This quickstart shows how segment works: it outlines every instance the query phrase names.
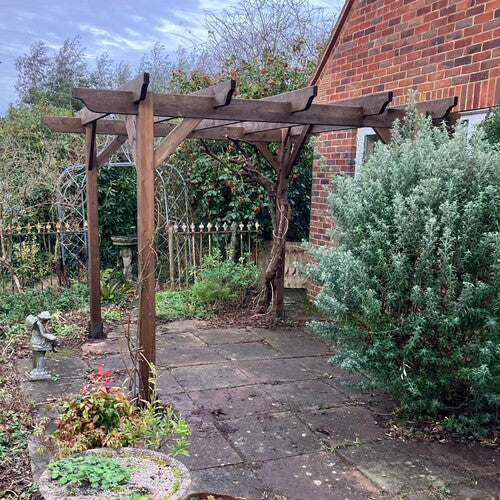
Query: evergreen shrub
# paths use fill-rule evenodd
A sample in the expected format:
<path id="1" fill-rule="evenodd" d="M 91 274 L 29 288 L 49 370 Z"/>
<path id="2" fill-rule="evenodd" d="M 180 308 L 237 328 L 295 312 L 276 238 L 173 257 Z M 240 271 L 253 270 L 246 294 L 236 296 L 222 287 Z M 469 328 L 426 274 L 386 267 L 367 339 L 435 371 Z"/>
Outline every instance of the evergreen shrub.
<path id="1" fill-rule="evenodd" d="M 378 146 L 357 177 L 336 176 L 329 199 L 332 221 L 333 247 L 310 249 L 316 264 L 309 267 L 309 275 L 323 287 L 314 302 L 332 321 L 312 323 L 313 329 L 335 343 L 336 353 L 332 361 L 345 368 L 365 371 L 400 401 L 403 416 L 438 418 L 449 430 L 483 433 L 487 423 L 494 420 L 500 399 L 500 334 L 499 330 L 500 282 L 500 159 L 499 148 L 484 140 L 481 133 L 469 138 L 465 125 L 458 124 L 452 134 L 444 128 L 433 127 L 430 121 L 416 114 L 414 106 L 409 106 L 404 123 L 395 125 L 391 144 Z"/>

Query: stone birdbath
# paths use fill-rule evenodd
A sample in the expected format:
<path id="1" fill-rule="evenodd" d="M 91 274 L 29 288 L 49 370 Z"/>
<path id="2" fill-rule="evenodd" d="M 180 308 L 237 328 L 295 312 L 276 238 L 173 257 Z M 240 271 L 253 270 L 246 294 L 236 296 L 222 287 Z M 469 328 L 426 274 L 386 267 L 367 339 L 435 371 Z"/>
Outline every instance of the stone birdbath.
<path id="1" fill-rule="evenodd" d="M 120 247 L 120 256 L 122 257 L 123 265 L 123 275 L 127 281 L 132 281 L 132 264 L 133 250 L 136 246 L 138 241 L 136 235 L 126 235 L 122 236 L 112 236 L 111 240 L 114 246 Z"/>
<path id="2" fill-rule="evenodd" d="M 84 483 L 68 483 L 63 485 L 57 480 L 51 479 L 51 472 L 47 468 L 39 479 L 38 485 L 40 493 L 45 500 L 60 500 L 117 499 L 137 496 L 153 500 L 167 499 L 172 500 L 184 500 L 191 484 L 191 478 L 188 469 L 179 461 L 165 454 L 151 450 L 139 448 L 97 448 L 78 453 L 65 458 L 78 457 L 88 455 L 98 455 L 111 458 L 116 456 L 124 466 L 131 468 L 131 475 L 128 482 L 112 490 L 95 489 Z"/>

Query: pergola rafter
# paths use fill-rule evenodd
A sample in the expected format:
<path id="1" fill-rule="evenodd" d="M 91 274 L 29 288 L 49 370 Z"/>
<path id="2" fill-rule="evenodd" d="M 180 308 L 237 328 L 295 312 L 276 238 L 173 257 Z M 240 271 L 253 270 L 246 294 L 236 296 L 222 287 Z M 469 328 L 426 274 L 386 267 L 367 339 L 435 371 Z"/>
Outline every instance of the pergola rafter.
<path id="1" fill-rule="evenodd" d="M 238 145 L 242 142 L 251 144 L 271 164 L 277 175 L 274 183 L 260 179 L 256 168 L 248 167 L 247 178 L 262 182 L 268 194 L 270 206 L 282 216 L 273 218 L 273 251 L 266 278 L 267 292 L 279 317 L 283 317 L 284 258 L 285 244 L 290 208 L 288 204 L 288 178 L 303 146 L 311 135 L 333 130 L 371 126 L 385 139 L 394 119 L 402 117 L 404 110 L 389 107 L 392 97 L 392 92 L 383 92 L 328 104 L 313 104 L 318 88 L 313 86 L 258 100 L 233 98 L 236 82 L 232 79 L 187 95 L 164 94 L 148 92 L 149 73 L 143 73 L 117 90 L 74 88 L 74 97 L 83 101 L 85 105 L 75 118 L 61 117 L 42 117 L 53 132 L 85 133 L 86 142 L 88 237 L 89 247 L 90 335 L 97 338 L 103 335 L 100 301 L 99 278 L 99 245 L 97 195 L 97 171 L 120 147 L 128 139 L 133 151 L 137 172 L 137 218 L 139 263 L 138 274 L 140 294 L 138 332 L 140 353 L 139 370 L 140 396 L 148 400 L 150 393 L 149 380 L 151 363 L 155 363 L 155 255 L 153 247 L 154 223 L 154 168 L 164 161 L 186 138 L 205 139 L 231 139 Z M 444 119 L 456 103 L 454 98 L 418 104 L 419 110 L 427 113 L 434 119 Z M 96 134 L 115 135 L 115 139 L 98 156 L 96 152 Z M 268 147 L 268 143 L 279 143 L 277 154 Z M 155 147 L 154 137 L 163 137 L 162 141 Z M 111 114 L 125 117 L 117 119 L 106 119 Z"/>

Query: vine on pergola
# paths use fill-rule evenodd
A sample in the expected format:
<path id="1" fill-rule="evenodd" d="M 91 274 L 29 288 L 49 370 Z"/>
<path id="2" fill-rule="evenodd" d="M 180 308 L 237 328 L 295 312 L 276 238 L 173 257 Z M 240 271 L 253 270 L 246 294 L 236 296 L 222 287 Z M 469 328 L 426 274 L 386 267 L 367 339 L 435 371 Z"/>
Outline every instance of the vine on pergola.
<path id="1" fill-rule="evenodd" d="M 149 74 L 143 73 L 117 90 L 105 90 L 81 88 L 74 89 L 74 97 L 82 100 L 86 106 L 74 118 L 60 117 L 44 117 L 44 121 L 53 131 L 85 133 L 86 142 L 88 238 L 89 246 L 90 336 L 103 336 L 99 289 L 99 249 L 97 193 L 97 171 L 127 139 L 134 154 L 137 171 L 139 312 L 138 332 L 141 355 L 139 359 L 140 391 L 143 398 L 148 399 L 151 393 L 149 385 L 150 365 L 155 362 L 155 256 L 153 246 L 154 224 L 154 168 L 163 162 L 186 138 L 207 139 L 224 139 L 233 141 L 241 154 L 236 164 L 241 174 L 264 187 L 268 195 L 273 228 L 271 253 L 265 276 L 264 310 L 270 306 L 279 318 L 283 318 L 285 244 L 289 218 L 288 185 L 289 176 L 303 146 L 311 135 L 333 130 L 371 126 L 383 137 L 394 121 L 405 113 L 401 108 L 387 108 L 392 99 L 392 92 L 383 92 L 328 104 L 312 104 L 318 89 L 312 86 L 262 99 L 232 99 L 237 83 L 232 79 L 187 95 L 164 94 L 148 92 Z M 455 97 L 418 104 L 418 108 L 436 119 L 445 118 L 456 103 Z M 276 177 L 270 180 L 241 146 L 248 142 L 272 167 Z M 96 133 L 117 136 L 100 155 L 95 154 Z M 108 114 L 125 115 L 125 119 L 105 120 Z M 154 136 L 164 138 L 155 148 Z M 269 146 L 270 142 L 278 145 L 277 153 Z M 205 151 L 210 154 L 210 148 L 205 144 Z"/>

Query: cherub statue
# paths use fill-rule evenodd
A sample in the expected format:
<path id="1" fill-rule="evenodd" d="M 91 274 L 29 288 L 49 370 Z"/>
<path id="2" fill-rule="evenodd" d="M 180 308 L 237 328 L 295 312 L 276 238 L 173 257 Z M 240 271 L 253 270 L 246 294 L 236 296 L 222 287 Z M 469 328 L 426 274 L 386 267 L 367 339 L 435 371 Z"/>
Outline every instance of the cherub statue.
<path id="1" fill-rule="evenodd" d="M 31 329 L 31 345 L 33 352 L 33 368 L 29 375 L 30 380 L 44 380 L 51 379 L 51 374 L 45 369 L 45 353 L 48 351 L 56 351 L 57 339 L 54 335 L 47 332 L 46 327 L 47 322 L 52 318 L 48 311 L 43 311 L 37 316 L 29 315 L 26 319 L 26 323 Z"/>

